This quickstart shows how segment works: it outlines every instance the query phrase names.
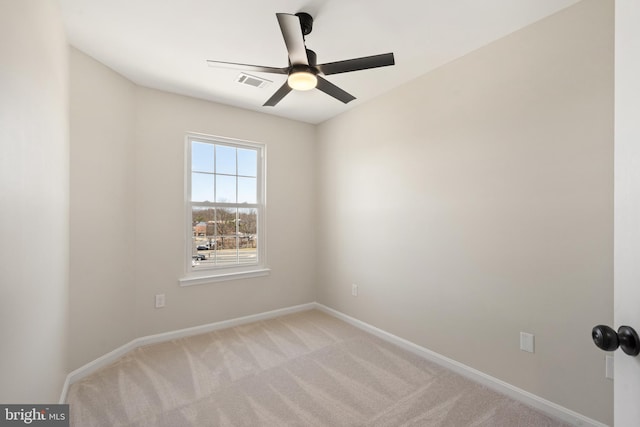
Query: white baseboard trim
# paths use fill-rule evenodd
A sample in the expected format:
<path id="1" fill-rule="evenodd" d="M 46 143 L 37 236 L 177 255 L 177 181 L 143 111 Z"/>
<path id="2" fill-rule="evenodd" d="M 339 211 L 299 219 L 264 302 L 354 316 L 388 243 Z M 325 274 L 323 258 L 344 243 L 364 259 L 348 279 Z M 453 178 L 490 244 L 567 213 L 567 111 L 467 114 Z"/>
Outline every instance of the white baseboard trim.
<path id="1" fill-rule="evenodd" d="M 315 303 L 315 308 L 393 344 L 455 372 L 478 383 L 543 412 L 550 416 L 575 426 L 584 427 L 608 427 L 607 425 L 547 400 L 468 366 L 378 328 L 319 303 Z"/>
<path id="2" fill-rule="evenodd" d="M 109 365 L 127 353 L 139 347 L 151 344 L 169 341 L 171 340 L 241 325 L 294 313 L 313 309 L 317 307 L 316 302 L 299 305 L 246 316 L 219 322 L 152 335 L 137 338 L 122 346 L 90 362 L 68 374 L 64 383 L 59 402 L 61 404 L 66 403 L 68 389 L 70 385 L 91 374 Z"/>

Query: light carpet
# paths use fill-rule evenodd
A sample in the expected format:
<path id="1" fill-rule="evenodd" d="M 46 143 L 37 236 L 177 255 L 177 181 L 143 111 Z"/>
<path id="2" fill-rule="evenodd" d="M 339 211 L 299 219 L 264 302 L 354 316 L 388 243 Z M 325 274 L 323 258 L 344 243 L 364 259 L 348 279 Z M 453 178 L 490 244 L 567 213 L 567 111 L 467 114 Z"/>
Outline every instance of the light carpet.
<path id="1" fill-rule="evenodd" d="M 141 347 L 127 354 L 113 364 L 71 385 L 68 395 L 72 427 L 110 427 L 269 426 L 336 426 L 565 427 L 569 425 L 551 418 L 529 407 L 493 391 L 317 310 L 311 310 L 213 332 Z"/>

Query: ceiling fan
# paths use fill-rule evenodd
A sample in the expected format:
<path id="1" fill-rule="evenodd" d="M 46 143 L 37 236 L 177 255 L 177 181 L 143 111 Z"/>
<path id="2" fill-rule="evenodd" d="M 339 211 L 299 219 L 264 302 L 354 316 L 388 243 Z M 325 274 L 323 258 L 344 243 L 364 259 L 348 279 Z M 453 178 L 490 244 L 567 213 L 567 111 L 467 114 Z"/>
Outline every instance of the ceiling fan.
<path id="1" fill-rule="evenodd" d="M 280 68 L 207 60 L 209 66 L 278 74 L 285 74 L 289 76 L 287 80 L 262 106 L 275 106 L 292 90 L 310 90 L 316 88 L 346 104 L 356 98 L 342 89 L 326 80 L 321 76 L 395 65 L 393 53 L 389 53 L 322 64 L 317 64 L 316 53 L 305 46 L 305 36 L 312 32 L 313 18 L 307 13 L 301 12 L 294 14 L 278 13 L 276 14 L 288 53 L 289 66 Z"/>

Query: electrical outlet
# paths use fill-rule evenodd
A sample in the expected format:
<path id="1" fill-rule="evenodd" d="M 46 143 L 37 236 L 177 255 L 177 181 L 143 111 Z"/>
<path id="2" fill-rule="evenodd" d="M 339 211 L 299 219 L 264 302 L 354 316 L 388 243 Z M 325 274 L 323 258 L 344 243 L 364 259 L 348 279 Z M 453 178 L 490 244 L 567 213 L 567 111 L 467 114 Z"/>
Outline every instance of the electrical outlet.
<path id="1" fill-rule="evenodd" d="M 529 333 L 521 332 L 520 333 L 520 350 L 532 353 L 534 353 L 534 335 Z"/>
<path id="2" fill-rule="evenodd" d="M 159 294 L 155 295 L 155 308 L 161 308 L 165 307 L 165 294 Z"/>
<path id="3" fill-rule="evenodd" d="M 356 284 L 352 284 L 352 292 L 351 290 L 352 296 L 357 297 L 358 295 L 358 285 Z"/>

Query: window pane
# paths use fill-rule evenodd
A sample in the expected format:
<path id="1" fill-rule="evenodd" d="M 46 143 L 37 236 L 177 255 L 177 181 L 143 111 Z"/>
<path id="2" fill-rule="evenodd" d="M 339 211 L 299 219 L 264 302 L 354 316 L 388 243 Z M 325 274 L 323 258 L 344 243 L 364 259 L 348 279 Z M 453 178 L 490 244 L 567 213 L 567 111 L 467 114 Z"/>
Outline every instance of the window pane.
<path id="1" fill-rule="evenodd" d="M 255 264 L 258 262 L 257 255 L 257 211 L 254 209 L 238 209 L 238 264 Z"/>
<path id="2" fill-rule="evenodd" d="M 217 211 L 216 223 L 217 225 L 217 234 L 220 236 L 234 236 L 236 231 L 236 223 L 237 209 L 233 208 L 218 208 Z"/>
<path id="3" fill-rule="evenodd" d="M 214 145 L 206 143 L 192 142 L 192 171 L 208 172 L 213 173 L 214 171 Z"/>
<path id="4" fill-rule="evenodd" d="M 215 220 L 215 208 L 205 207 L 192 207 L 192 219 L 194 223 L 199 222 L 203 222 L 207 223 Z"/>
<path id="5" fill-rule="evenodd" d="M 225 203 L 236 203 L 236 176 L 216 175 L 216 197 L 215 201 Z"/>
<path id="6" fill-rule="evenodd" d="M 243 241 L 241 238 L 240 247 L 238 251 L 238 264 L 258 264 L 257 249 L 257 239 L 249 241 L 246 237 Z"/>
<path id="7" fill-rule="evenodd" d="M 226 209 L 220 209 L 219 234 L 220 244 L 217 251 L 217 265 L 233 265 L 237 264 L 237 229 L 238 209 L 234 208 L 228 208 Z"/>
<path id="8" fill-rule="evenodd" d="M 207 201 L 212 202 L 214 199 L 214 175 L 210 174 L 198 173 L 192 173 L 191 192 L 191 201 L 202 202 Z"/>
<path id="9" fill-rule="evenodd" d="M 256 178 L 252 178 L 238 177 L 238 203 L 247 203 L 256 204 L 257 200 L 256 188 L 257 182 Z"/>
<path id="10" fill-rule="evenodd" d="M 226 146 L 222 145 L 216 145 L 216 173 L 221 174 L 225 174 L 236 175 L 236 148 Z"/>
<path id="11" fill-rule="evenodd" d="M 257 211 L 254 209 L 238 209 L 238 231 L 244 236 L 251 236 L 257 234 Z"/>
<path id="12" fill-rule="evenodd" d="M 238 175 L 253 177 L 257 177 L 257 153 L 255 150 L 241 149 L 237 149 L 238 165 Z"/>
<path id="13" fill-rule="evenodd" d="M 192 207 L 192 225 L 193 229 L 192 242 L 192 267 L 195 269 L 215 265 L 215 256 L 216 240 L 215 236 L 216 230 L 216 208 Z"/>
<path id="14" fill-rule="evenodd" d="M 236 236 L 221 236 L 221 244 L 220 248 L 217 252 L 217 265 L 233 265 L 237 264 L 237 240 Z"/>

